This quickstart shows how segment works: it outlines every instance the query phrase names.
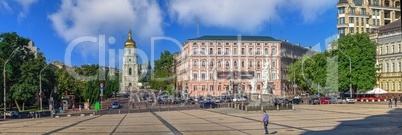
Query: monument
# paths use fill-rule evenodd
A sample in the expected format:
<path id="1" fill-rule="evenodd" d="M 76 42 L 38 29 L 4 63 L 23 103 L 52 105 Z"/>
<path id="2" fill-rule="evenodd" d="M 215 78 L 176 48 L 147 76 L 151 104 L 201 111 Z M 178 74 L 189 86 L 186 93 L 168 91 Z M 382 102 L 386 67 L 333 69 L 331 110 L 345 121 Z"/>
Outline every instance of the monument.
<path id="1" fill-rule="evenodd" d="M 255 87 L 256 83 L 256 79 L 254 78 L 249 81 L 252 88 L 251 91 L 251 97 L 250 104 L 247 106 L 254 106 L 252 107 L 259 106 L 274 106 L 275 97 L 274 96 L 270 87 L 269 88 L 270 74 L 270 68 L 268 62 L 269 61 L 266 61 L 263 66 L 262 73 L 262 79 L 263 85 L 261 94 L 257 93 Z"/>

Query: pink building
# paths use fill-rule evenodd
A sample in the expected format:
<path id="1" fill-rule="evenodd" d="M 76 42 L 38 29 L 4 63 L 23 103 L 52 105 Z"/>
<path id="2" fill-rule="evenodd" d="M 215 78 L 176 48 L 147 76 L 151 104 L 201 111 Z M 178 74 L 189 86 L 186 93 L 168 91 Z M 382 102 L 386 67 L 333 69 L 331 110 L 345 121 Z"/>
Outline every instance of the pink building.
<path id="1" fill-rule="evenodd" d="M 210 95 L 214 96 L 246 94 L 251 92 L 251 86 L 249 81 L 253 78 L 256 78 L 256 88 L 258 93 L 262 93 L 262 66 L 267 60 L 271 69 L 270 76 L 271 80 L 269 83 L 274 95 L 282 95 L 288 82 L 286 71 L 288 65 L 302 56 L 311 49 L 305 48 L 298 45 L 294 45 L 285 41 L 281 41 L 267 36 L 204 36 L 198 38 L 190 39 L 183 44 L 181 51 L 174 56 L 177 61 L 175 68 L 177 74 L 176 89 L 186 94 L 188 92 L 189 96 L 193 97 Z"/>

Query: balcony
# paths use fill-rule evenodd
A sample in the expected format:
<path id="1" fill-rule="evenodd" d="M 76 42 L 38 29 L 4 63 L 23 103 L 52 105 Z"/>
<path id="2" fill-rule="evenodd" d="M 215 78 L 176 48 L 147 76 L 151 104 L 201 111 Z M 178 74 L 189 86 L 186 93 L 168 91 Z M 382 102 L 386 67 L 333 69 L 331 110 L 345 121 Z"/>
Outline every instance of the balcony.
<path id="1" fill-rule="evenodd" d="M 343 24 L 337 24 L 337 28 L 345 28 L 349 27 L 349 25 L 345 23 Z"/>

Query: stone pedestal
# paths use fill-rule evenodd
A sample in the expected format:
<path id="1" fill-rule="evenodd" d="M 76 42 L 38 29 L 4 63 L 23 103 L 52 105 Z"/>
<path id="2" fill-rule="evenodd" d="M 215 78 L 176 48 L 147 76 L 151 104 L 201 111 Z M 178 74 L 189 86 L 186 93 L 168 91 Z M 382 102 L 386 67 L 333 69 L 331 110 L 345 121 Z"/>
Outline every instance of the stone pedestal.
<path id="1" fill-rule="evenodd" d="M 275 96 L 272 94 L 261 94 L 261 99 L 262 105 L 267 106 L 274 106 L 275 104 Z"/>
<path id="2" fill-rule="evenodd" d="M 250 102 L 251 103 L 247 106 L 259 106 L 261 103 L 261 99 L 260 101 L 259 94 L 257 93 L 251 93 Z"/>

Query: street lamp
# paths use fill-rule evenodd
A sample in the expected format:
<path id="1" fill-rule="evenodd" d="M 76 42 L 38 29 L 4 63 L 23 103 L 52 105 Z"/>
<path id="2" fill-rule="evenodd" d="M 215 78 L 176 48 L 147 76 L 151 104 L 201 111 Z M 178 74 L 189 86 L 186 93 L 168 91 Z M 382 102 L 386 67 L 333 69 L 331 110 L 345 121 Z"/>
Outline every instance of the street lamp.
<path id="1" fill-rule="evenodd" d="M 4 80 L 3 85 L 4 83 L 3 92 L 3 98 L 4 102 L 3 107 L 4 119 L 6 119 L 6 65 L 12 57 L 16 54 L 17 50 L 19 50 L 20 47 L 17 47 L 11 54 L 7 60 L 5 62 L 3 68 L 3 78 Z"/>
<path id="2" fill-rule="evenodd" d="M 46 65 L 40 72 L 39 78 L 40 86 L 40 94 L 39 92 L 40 100 L 40 109 L 42 112 L 43 107 L 42 109 L 42 82 L 41 84 L 42 72 L 44 69 L 47 69 L 45 68 L 51 64 L 46 64 Z"/>

